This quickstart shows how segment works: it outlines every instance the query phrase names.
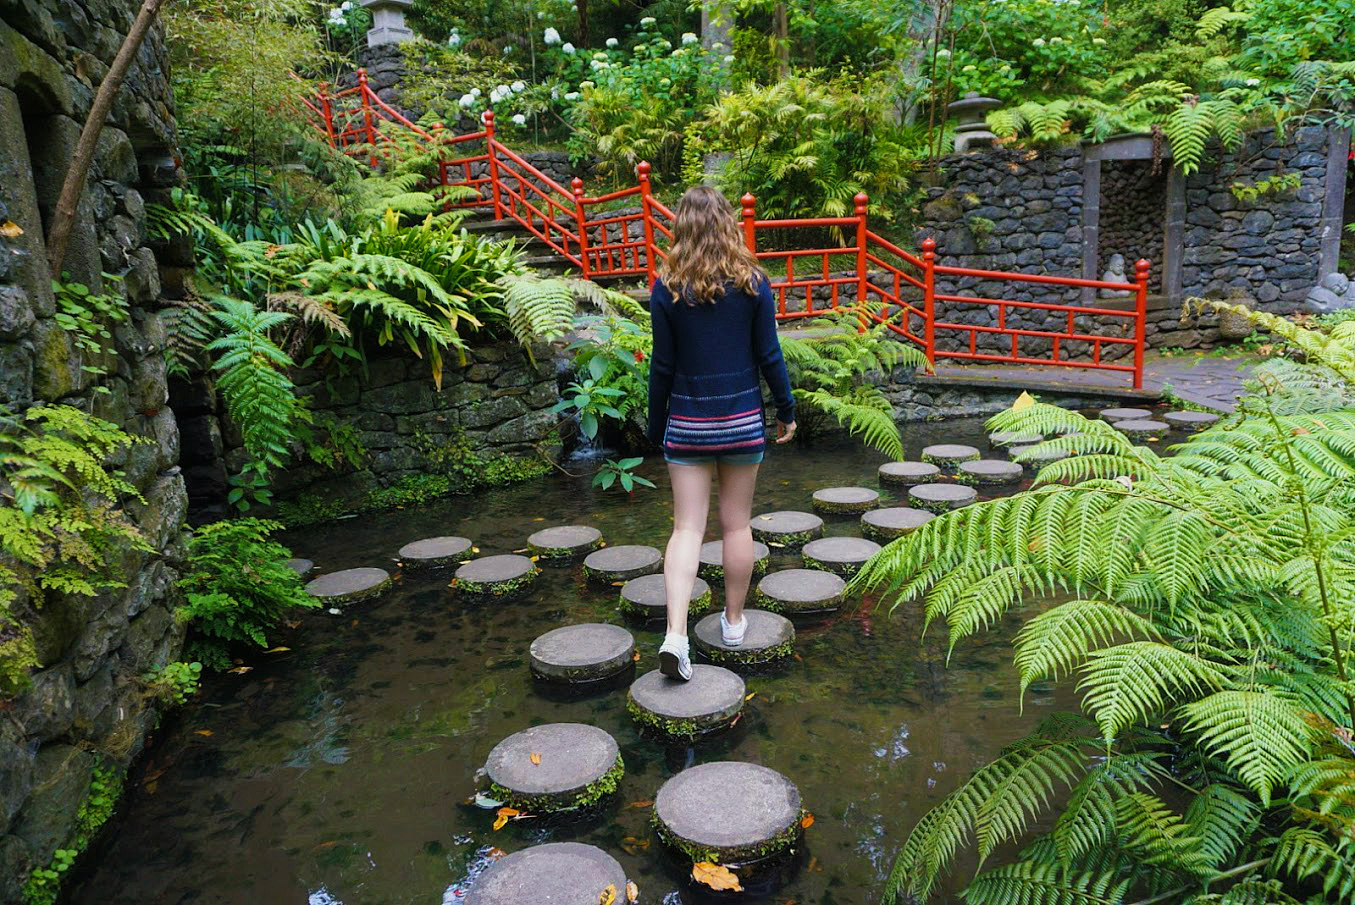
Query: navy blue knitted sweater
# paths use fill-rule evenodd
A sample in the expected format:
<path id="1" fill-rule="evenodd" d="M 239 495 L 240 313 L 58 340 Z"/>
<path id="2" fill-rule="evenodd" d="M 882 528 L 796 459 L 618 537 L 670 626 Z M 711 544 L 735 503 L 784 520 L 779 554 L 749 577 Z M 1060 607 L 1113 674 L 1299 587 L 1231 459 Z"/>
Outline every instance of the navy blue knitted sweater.
<path id="1" fill-rule="evenodd" d="M 678 457 L 760 452 L 766 447 L 759 370 L 771 389 L 779 421 L 793 422 L 795 404 L 776 329 L 772 291 L 764 280 L 755 298 L 730 286 L 711 304 L 693 304 L 677 301 L 661 281 L 656 281 L 649 300 L 654 342 L 650 370 L 648 436 L 653 443 L 662 443 L 667 454 Z"/>

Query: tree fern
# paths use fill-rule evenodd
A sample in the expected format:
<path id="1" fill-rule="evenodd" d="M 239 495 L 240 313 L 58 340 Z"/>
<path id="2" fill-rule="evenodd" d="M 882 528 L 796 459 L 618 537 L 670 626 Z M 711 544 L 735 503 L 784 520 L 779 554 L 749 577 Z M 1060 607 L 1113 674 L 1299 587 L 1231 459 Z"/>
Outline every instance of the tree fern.
<path id="1" fill-rule="evenodd" d="M 965 891 L 964 900 L 971 905 L 1122 905 L 1128 882 L 1109 874 L 1071 873 L 1055 865 L 1027 862 L 1020 862 L 980 874 Z"/>
<path id="2" fill-rule="evenodd" d="M 1290 774 L 1291 770 L 1308 758 L 1310 730 L 1302 713 L 1278 694 L 1236 689 L 1220 691 L 1205 698 L 1182 706 L 1183 728 L 1198 735 L 1205 748 L 1221 757 L 1260 798 L 1263 804 L 1268 804 L 1274 786 Z"/>

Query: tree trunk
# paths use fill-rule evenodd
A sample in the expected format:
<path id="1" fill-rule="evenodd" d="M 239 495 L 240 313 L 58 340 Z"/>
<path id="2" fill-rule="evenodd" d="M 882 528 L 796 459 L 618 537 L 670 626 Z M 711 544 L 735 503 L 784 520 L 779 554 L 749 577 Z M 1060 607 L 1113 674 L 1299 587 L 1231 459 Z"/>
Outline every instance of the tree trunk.
<path id="1" fill-rule="evenodd" d="M 579 27 L 579 47 L 586 48 L 590 46 L 589 22 L 588 17 L 588 7 L 587 0 L 577 0 L 578 17 Z"/>
<path id="2" fill-rule="evenodd" d="M 777 63 L 777 74 L 779 79 L 786 79 L 790 74 L 790 51 L 788 29 L 788 10 L 785 2 L 777 2 L 773 14 L 774 50 Z"/>
<path id="3" fill-rule="evenodd" d="M 701 42 L 703 49 L 712 55 L 716 88 L 726 87 L 728 83 L 729 66 L 724 62 L 724 58 L 732 52 L 731 31 L 734 19 L 734 11 L 729 0 L 706 0 L 701 5 Z"/>
<path id="4" fill-rule="evenodd" d="M 946 27 L 953 3 L 949 0 L 924 0 L 916 16 L 909 25 L 906 35 L 909 46 L 907 51 L 897 62 L 900 88 L 904 88 L 913 84 L 939 45 L 941 34 Z M 897 122 L 910 125 L 916 120 L 919 104 L 916 98 L 900 98 L 893 111 Z"/>
<path id="5" fill-rule="evenodd" d="M 152 24 L 166 0 L 144 0 L 140 11 L 95 95 L 59 195 L 47 241 L 47 255 L 53 278 L 58 280 L 86 180 L 101 133 L 118 91 Z"/>

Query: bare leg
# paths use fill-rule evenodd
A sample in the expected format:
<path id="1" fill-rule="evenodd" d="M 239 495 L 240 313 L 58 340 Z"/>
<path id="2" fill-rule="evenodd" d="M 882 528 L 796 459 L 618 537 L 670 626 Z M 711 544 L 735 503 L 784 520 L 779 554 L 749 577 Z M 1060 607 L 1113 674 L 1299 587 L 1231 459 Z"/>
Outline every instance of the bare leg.
<path id="1" fill-rule="evenodd" d="M 759 465 L 737 465 L 720 463 L 719 468 L 719 510 L 723 536 L 723 560 L 726 620 L 732 625 L 737 625 L 741 620 L 754 566 L 754 550 L 750 522 Z"/>
<path id="2" fill-rule="evenodd" d="M 674 501 L 674 528 L 666 549 L 664 572 L 667 607 L 667 633 L 686 636 L 688 607 L 699 564 L 700 547 L 704 537 L 710 499 L 713 465 L 681 465 L 668 463 Z"/>

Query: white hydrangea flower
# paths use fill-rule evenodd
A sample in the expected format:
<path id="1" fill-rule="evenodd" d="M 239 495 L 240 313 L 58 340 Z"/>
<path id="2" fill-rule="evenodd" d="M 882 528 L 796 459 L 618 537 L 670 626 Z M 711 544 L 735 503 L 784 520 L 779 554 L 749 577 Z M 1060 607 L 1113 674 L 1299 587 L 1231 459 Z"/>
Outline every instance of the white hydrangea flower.
<path id="1" fill-rule="evenodd" d="M 510 87 L 513 93 L 519 93 L 525 90 L 526 86 L 525 82 L 521 80 L 517 80 L 512 83 Z"/>
<path id="2" fill-rule="evenodd" d="M 570 42 L 566 42 L 562 45 L 561 49 L 564 53 L 569 54 L 575 53 L 575 47 Z"/>
<path id="3" fill-rule="evenodd" d="M 538 20 L 543 20 L 545 17 L 545 11 L 538 11 L 537 16 Z"/>
<path id="4" fill-rule="evenodd" d="M 350 11 L 353 7 L 351 0 L 344 0 L 340 7 L 341 11 L 346 12 Z"/>
<path id="5" fill-rule="evenodd" d="M 666 87 L 671 85 L 671 79 L 667 78 L 662 78 L 659 83 L 661 86 Z"/>
<path id="6" fill-rule="evenodd" d="M 478 98 L 482 96 L 482 90 L 477 87 L 472 87 L 468 93 L 473 97 Z"/>
<path id="7" fill-rule="evenodd" d="M 619 42 L 617 38 L 613 37 L 608 37 L 605 42 L 606 47 L 610 48 L 614 48 L 618 46 Z"/>
<path id="8" fill-rule="evenodd" d="M 555 45 L 561 43 L 561 37 L 558 31 L 553 27 L 547 27 L 544 32 L 544 43 L 548 45 Z"/>
<path id="9" fill-rule="evenodd" d="M 594 60 L 590 64 L 592 69 L 596 71 L 602 71 L 609 68 L 609 63 L 604 61 Z"/>
<path id="10" fill-rule="evenodd" d="M 570 101 L 577 101 L 581 96 L 580 92 L 576 91 L 572 91 L 564 94 L 564 99 Z"/>
<path id="11" fill-rule="evenodd" d="M 645 17 L 640 20 L 641 27 L 646 28 L 654 26 L 657 20 L 653 17 Z"/>
<path id="12" fill-rule="evenodd" d="M 977 67 L 971 64 L 970 65 L 966 65 L 962 67 L 962 72 L 969 72 L 976 71 Z"/>
<path id="13" fill-rule="evenodd" d="M 559 100 L 559 92 L 558 87 L 552 86 L 550 94 L 552 100 Z"/>
<path id="14" fill-rule="evenodd" d="M 580 83 L 580 89 L 591 89 L 597 86 L 595 84 L 592 80 L 587 80 Z"/>
<path id="15" fill-rule="evenodd" d="M 937 57 L 949 57 L 951 54 L 950 50 L 946 48 L 941 48 L 936 51 Z"/>
<path id="16" fill-rule="evenodd" d="M 682 33 L 681 40 L 683 45 L 689 45 L 697 43 L 699 39 L 693 32 Z"/>
<path id="17" fill-rule="evenodd" d="M 462 95 L 459 101 L 460 106 L 464 108 L 473 106 L 477 101 L 477 97 L 472 94 L 468 93 Z"/>
<path id="18" fill-rule="evenodd" d="M 505 45 L 502 52 L 505 56 L 512 53 L 514 49 L 514 45 L 510 43 L 510 44 Z"/>
<path id="19" fill-rule="evenodd" d="M 447 41 L 448 45 L 454 47 L 459 46 L 462 40 L 460 35 L 453 31 L 449 36 Z"/>
<path id="20" fill-rule="evenodd" d="M 1261 82 L 1259 78 L 1249 78 L 1245 80 L 1246 86 L 1250 87 L 1254 87 L 1259 86 Z"/>
<path id="21" fill-rule="evenodd" d="M 1032 41 L 1032 45 L 1036 47 L 1041 47 L 1045 46 L 1046 42 L 1044 38 L 1037 38 Z"/>
<path id="22" fill-rule="evenodd" d="M 600 51 L 594 53 L 592 56 L 592 60 L 605 61 L 609 58 L 605 52 Z"/>
<path id="23" fill-rule="evenodd" d="M 1064 43 L 1063 37 L 1056 36 L 1051 38 L 1049 44 L 1059 44 Z"/>
<path id="24" fill-rule="evenodd" d="M 730 64 L 734 62 L 736 58 L 733 54 L 728 54 L 722 59 L 726 64 Z"/>
<path id="25" fill-rule="evenodd" d="M 512 122 L 519 126 L 525 126 L 527 120 L 525 114 L 519 113 L 512 116 Z"/>
<path id="26" fill-rule="evenodd" d="M 1092 43 L 1095 45 L 1104 45 L 1107 43 L 1105 39 L 1097 37 L 1092 39 Z"/>

